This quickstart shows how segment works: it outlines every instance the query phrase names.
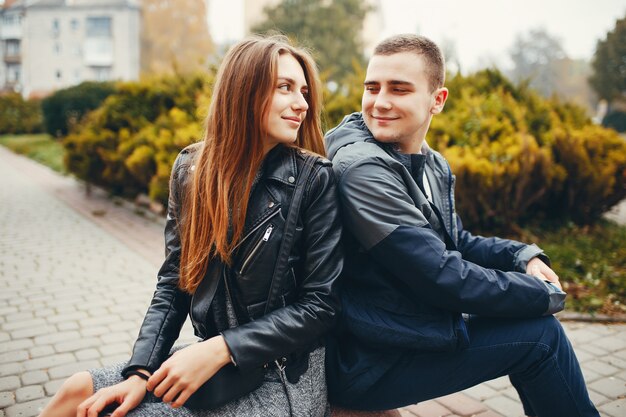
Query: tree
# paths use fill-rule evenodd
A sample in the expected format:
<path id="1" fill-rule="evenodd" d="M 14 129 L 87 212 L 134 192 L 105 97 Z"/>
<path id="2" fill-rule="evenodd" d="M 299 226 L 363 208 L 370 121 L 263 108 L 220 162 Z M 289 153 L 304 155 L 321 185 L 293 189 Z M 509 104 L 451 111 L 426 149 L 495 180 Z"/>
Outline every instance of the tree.
<path id="1" fill-rule="evenodd" d="M 556 67 L 556 63 L 561 60 L 567 58 L 564 50 L 559 39 L 552 36 L 543 29 L 539 28 L 530 31 L 526 36 L 518 35 L 510 52 L 510 57 L 513 62 L 514 67 L 510 77 L 518 83 L 529 79 L 530 86 L 538 91 L 545 96 L 551 96 L 555 91 L 555 86 L 558 80 L 558 72 Z"/>
<path id="2" fill-rule="evenodd" d="M 294 39 L 300 44 L 312 49 L 315 58 L 320 68 L 326 75 L 328 80 L 338 81 L 351 72 L 353 68 L 353 60 L 363 62 L 361 35 L 364 19 L 370 8 L 363 0 L 283 0 L 277 6 L 264 8 L 266 17 L 265 21 L 253 27 L 252 32 L 263 33 L 270 31 L 279 31 Z"/>
<path id="3" fill-rule="evenodd" d="M 626 17 L 617 20 L 615 27 L 612 31 L 608 32 L 606 39 L 598 41 L 592 64 L 594 74 L 589 78 L 590 83 L 600 97 L 610 102 L 617 98 L 623 97 L 626 92 Z"/>
<path id="4" fill-rule="evenodd" d="M 142 72 L 147 73 L 189 73 L 203 69 L 213 48 L 206 21 L 206 9 L 204 0 L 142 0 L 141 62 Z"/>

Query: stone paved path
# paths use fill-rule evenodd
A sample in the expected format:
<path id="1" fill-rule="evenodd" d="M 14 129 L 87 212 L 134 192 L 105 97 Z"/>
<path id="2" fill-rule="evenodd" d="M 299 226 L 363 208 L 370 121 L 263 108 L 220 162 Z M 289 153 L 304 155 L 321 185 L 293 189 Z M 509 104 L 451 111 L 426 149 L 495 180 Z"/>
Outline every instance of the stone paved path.
<path id="1" fill-rule="evenodd" d="M 79 183 L 69 178 L 63 177 L 0 147 L 0 417 L 35 416 L 66 377 L 77 371 L 127 359 L 153 290 L 155 275 L 162 258 L 162 223 L 138 215 L 125 204 L 116 204 L 97 191 L 88 199 Z M 592 396 L 604 417 L 626 417 L 626 324 L 613 325 L 567 322 L 566 326 L 583 367 Z M 507 379 L 498 379 L 459 393 L 398 410 L 403 417 L 466 416 L 497 417 L 516 417 L 522 415 L 521 405 Z M 182 341 L 194 340 L 188 325 L 182 332 Z"/>

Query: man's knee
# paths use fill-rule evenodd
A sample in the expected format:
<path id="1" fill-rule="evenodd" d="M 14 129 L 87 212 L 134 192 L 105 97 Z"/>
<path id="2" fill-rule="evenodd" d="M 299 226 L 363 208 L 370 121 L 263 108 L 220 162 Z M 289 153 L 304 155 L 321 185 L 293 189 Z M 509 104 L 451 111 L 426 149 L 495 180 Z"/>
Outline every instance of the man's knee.
<path id="1" fill-rule="evenodd" d="M 74 374 L 68 378 L 61 386 L 56 394 L 60 399 L 73 400 L 85 399 L 93 394 L 93 382 L 90 373 L 85 371 Z"/>

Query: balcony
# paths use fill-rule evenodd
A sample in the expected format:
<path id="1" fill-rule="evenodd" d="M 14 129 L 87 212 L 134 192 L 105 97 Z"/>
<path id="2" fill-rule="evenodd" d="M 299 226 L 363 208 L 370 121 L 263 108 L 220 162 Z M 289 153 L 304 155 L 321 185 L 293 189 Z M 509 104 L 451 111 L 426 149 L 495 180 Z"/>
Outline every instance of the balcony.
<path id="1" fill-rule="evenodd" d="M 21 54 L 17 53 L 6 53 L 3 58 L 4 62 L 7 64 L 17 64 L 21 63 Z"/>
<path id="2" fill-rule="evenodd" d="M 4 40 L 11 39 L 22 39 L 22 25 L 14 23 L 12 24 L 2 24 L 0 27 L 0 39 Z"/>
<path id="3" fill-rule="evenodd" d="M 112 38 L 86 38 L 84 46 L 84 64 L 90 66 L 109 66 L 113 65 L 114 58 L 113 51 L 113 42 Z"/>

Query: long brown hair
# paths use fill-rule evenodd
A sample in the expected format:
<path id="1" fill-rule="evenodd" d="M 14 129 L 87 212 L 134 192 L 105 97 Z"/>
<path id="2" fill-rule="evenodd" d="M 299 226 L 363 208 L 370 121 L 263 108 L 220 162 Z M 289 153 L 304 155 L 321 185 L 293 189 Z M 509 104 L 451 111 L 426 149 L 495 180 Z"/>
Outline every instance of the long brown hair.
<path id="1" fill-rule="evenodd" d="M 291 45 L 285 36 L 259 37 L 255 36 L 246 39 L 233 46 L 226 55 L 218 72 L 207 119 L 204 145 L 196 160 L 193 180 L 183 194 L 180 227 L 181 231 L 180 288 L 192 294 L 203 277 L 209 261 L 217 257 L 227 264 L 231 264 L 231 253 L 242 236 L 249 198 L 255 176 L 264 159 L 263 140 L 266 135 L 264 125 L 276 86 L 278 57 L 283 54 L 291 54 L 302 66 L 309 92 L 307 100 L 309 108 L 299 131 L 294 145 L 324 155 L 323 138 L 320 121 L 321 103 L 321 88 L 315 63 L 307 52 Z"/>

